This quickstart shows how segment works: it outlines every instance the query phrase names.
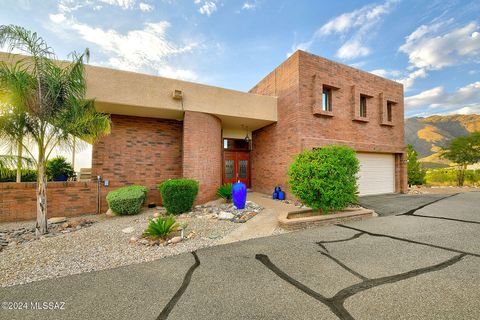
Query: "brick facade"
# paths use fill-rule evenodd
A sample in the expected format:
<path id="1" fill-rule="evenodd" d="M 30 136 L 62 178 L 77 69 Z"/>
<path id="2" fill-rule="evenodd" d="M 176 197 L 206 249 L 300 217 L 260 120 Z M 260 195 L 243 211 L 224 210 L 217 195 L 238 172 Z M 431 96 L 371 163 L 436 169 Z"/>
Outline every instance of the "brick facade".
<path id="1" fill-rule="evenodd" d="M 204 113 L 187 111 L 184 116 L 183 145 L 183 177 L 198 180 L 200 187 L 196 203 L 202 203 L 216 198 L 216 190 L 222 183 L 222 159 L 223 155 L 222 138 L 222 125 L 220 119 L 212 115 Z"/>
<path id="2" fill-rule="evenodd" d="M 278 123 L 253 132 L 252 171 L 253 189 L 263 192 L 270 192 L 277 183 L 287 188 L 287 177 L 286 173 L 294 155 L 304 149 L 333 144 L 347 145 L 359 152 L 395 153 L 396 173 L 396 192 L 403 192 L 407 191 L 404 137 L 403 85 L 299 50 L 288 59 L 252 89 L 253 93 L 278 96 Z M 322 111 L 322 93 L 324 85 L 332 91 L 332 111 Z M 360 95 L 367 97 L 367 117 L 359 117 Z M 388 122 L 387 111 L 387 102 L 392 105 L 392 119 Z"/>
<path id="3" fill-rule="evenodd" d="M 156 188 L 159 183 L 169 179 L 182 177 L 182 146 L 183 124 L 179 121 L 162 119 L 112 115 L 112 125 L 111 134 L 103 138 L 93 146 L 92 157 L 92 177 L 100 176 L 105 180 L 110 180 L 110 187 L 102 187 L 102 209 L 107 210 L 105 197 L 108 192 L 118 187 L 131 184 L 139 184 L 148 187 L 149 191 L 146 202 L 160 203 L 160 194 Z"/>
<path id="4" fill-rule="evenodd" d="M 95 214 L 97 207 L 97 185 L 93 182 L 48 182 L 47 195 L 47 214 L 49 218 L 60 216 L 75 216 L 87 214 Z M 27 220 L 31 220 L 36 219 L 36 183 L 32 182 L 24 183 L 0 183 L 0 222 Z"/>

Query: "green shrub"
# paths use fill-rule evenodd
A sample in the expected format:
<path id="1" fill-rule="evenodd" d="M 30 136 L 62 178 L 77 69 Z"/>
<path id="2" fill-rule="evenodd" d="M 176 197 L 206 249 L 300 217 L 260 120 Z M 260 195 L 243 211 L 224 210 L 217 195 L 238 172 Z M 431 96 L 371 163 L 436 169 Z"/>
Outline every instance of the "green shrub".
<path id="1" fill-rule="evenodd" d="M 16 182 L 16 169 L 1 168 L 0 169 L 0 182 Z M 24 182 L 36 182 L 37 180 L 37 175 L 38 175 L 36 170 L 28 169 L 21 169 L 21 181 Z"/>
<path id="2" fill-rule="evenodd" d="M 73 177 L 74 175 L 74 170 L 71 164 L 67 161 L 65 157 L 58 156 L 46 162 L 46 167 L 47 177 L 49 181 L 55 180 L 56 179 L 62 176 L 64 176 L 68 179 Z"/>
<path id="3" fill-rule="evenodd" d="M 222 185 L 217 189 L 217 196 L 224 199 L 228 202 L 230 202 L 232 198 L 232 185 L 231 183 L 227 183 Z"/>
<path id="4" fill-rule="evenodd" d="M 117 189 L 108 193 L 107 197 L 107 201 L 110 208 L 115 214 L 124 215 L 132 215 L 137 214 L 140 210 L 146 198 L 147 193 L 148 189 L 146 187 L 137 185 L 132 185 Z"/>
<path id="5" fill-rule="evenodd" d="M 290 191 L 306 205 L 314 209 L 320 209 L 325 213 L 332 211 L 342 210 L 348 205 L 357 201 L 357 186 L 356 175 L 359 169 L 359 162 L 353 150 L 347 147 L 333 145 L 317 149 L 304 151 L 297 156 L 288 171 Z"/>
<path id="6" fill-rule="evenodd" d="M 151 219 L 147 228 L 142 235 L 149 237 L 164 238 L 168 237 L 171 233 L 175 231 L 179 228 L 179 224 L 177 224 L 175 218 L 172 216 L 168 216 L 170 217 L 164 218 L 160 217 L 155 219 Z"/>
<path id="7" fill-rule="evenodd" d="M 198 182 L 194 180 L 186 179 L 175 179 L 162 182 L 158 187 L 162 197 L 163 204 L 169 214 L 180 214 L 189 211 L 192 207 L 198 192 L 199 186 Z"/>
<path id="8" fill-rule="evenodd" d="M 427 170 L 426 179 L 426 183 L 431 186 L 453 186 L 457 185 L 457 172 L 455 168 L 444 168 L 440 169 L 433 169 Z M 475 186 L 480 185 L 480 170 L 466 170 L 464 178 L 464 186 Z"/>

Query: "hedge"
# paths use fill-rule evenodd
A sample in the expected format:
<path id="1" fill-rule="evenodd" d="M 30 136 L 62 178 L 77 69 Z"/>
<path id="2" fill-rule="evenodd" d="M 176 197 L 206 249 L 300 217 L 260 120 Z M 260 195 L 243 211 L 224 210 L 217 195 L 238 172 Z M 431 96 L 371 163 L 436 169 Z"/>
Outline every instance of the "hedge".
<path id="1" fill-rule="evenodd" d="M 132 185 L 117 189 L 108 193 L 107 197 L 107 201 L 110 208 L 115 214 L 124 215 L 132 215 L 137 214 L 140 210 L 146 198 L 148 189 L 146 187 L 138 185 Z"/>
<path id="2" fill-rule="evenodd" d="M 164 206 L 169 214 L 180 214 L 184 212 L 190 211 L 192 207 L 199 190 L 199 185 L 197 181 L 189 179 L 174 179 L 163 182 L 158 187 L 161 194 Z"/>
<path id="3" fill-rule="evenodd" d="M 0 168 L 0 182 L 16 182 L 16 177 L 17 171 L 16 169 Z M 24 182 L 36 182 L 37 180 L 37 175 L 38 175 L 36 170 L 28 169 L 21 169 L 21 181 Z"/>

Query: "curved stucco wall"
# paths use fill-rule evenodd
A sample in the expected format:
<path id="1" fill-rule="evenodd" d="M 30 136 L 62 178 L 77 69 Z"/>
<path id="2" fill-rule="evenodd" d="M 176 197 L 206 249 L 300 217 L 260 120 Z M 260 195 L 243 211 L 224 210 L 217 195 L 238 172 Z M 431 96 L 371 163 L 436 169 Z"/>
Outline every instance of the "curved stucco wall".
<path id="1" fill-rule="evenodd" d="M 220 120 L 213 115 L 197 112 L 186 111 L 184 116 L 183 137 L 183 174 L 184 178 L 190 178 L 199 181 L 200 187 L 196 203 L 202 203 L 216 198 L 216 189 L 221 185 L 222 181 L 222 124 Z"/>

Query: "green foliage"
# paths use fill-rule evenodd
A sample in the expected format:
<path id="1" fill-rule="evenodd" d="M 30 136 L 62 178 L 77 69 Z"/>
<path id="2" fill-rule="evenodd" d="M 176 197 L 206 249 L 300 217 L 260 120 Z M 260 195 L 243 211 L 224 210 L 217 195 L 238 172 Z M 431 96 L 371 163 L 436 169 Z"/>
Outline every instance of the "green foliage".
<path id="1" fill-rule="evenodd" d="M 117 189 L 108 193 L 107 197 L 107 201 L 110 209 L 116 214 L 123 215 L 132 215 L 137 214 L 140 210 L 146 198 L 148 189 L 146 187 L 137 185 L 132 185 Z"/>
<path id="2" fill-rule="evenodd" d="M 0 168 L 0 182 L 16 182 L 16 177 L 17 171 L 12 169 L 4 168 Z M 21 169 L 21 181 L 24 182 L 36 182 L 37 180 L 37 172 L 36 170 L 28 169 Z"/>
<path id="3" fill-rule="evenodd" d="M 169 214 L 180 214 L 189 211 L 192 207 L 199 190 L 199 185 L 197 181 L 189 179 L 174 179 L 163 182 L 158 187 L 161 194 L 163 200 L 163 204 Z"/>
<path id="4" fill-rule="evenodd" d="M 168 216 L 170 217 L 164 218 L 160 217 L 155 219 L 151 219 L 147 228 L 142 235 L 149 237 L 167 238 L 171 233 L 177 230 L 181 225 L 177 224 L 175 218 L 172 216 Z"/>
<path id="5" fill-rule="evenodd" d="M 457 186 L 463 186 L 465 178 L 465 174 L 467 166 L 471 164 L 474 164 L 480 161 L 480 132 L 475 132 L 467 136 L 458 137 L 454 139 L 449 143 L 447 147 L 443 149 L 441 157 L 445 158 L 457 164 Z"/>
<path id="6" fill-rule="evenodd" d="M 453 168 L 443 168 L 441 169 L 432 169 L 427 171 L 426 176 L 426 184 L 432 186 L 452 186 L 458 184 L 457 177 L 457 170 Z M 480 186 L 480 170 L 466 170 L 464 176 L 464 185 L 471 186 Z"/>
<path id="7" fill-rule="evenodd" d="M 222 185 L 217 189 L 217 196 L 224 199 L 228 202 L 230 202 L 232 198 L 232 184 L 230 183 L 226 183 Z"/>
<path id="8" fill-rule="evenodd" d="M 288 171 L 289 181 L 289 185 L 291 192 L 305 204 L 313 209 L 320 209 L 325 213 L 332 211 L 342 210 L 348 205 L 357 201 L 357 188 L 356 175 L 359 170 L 359 163 L 354 151 L 350 148 L 342 146 L 336 146 L 332 145 L 318 149 L 304 151 L 297 156 Z"/>
<path id="9" fill-rule="evenodd" d="M 407 156 L 408 162 L 407 166 L 408 180 L 408 186 L 417 185 L 422 185 L 425 183 L 425 179 L 426 171 L 422 168 L 420 163 L 417 160 L 417 153 L 411 144 L 407 144 Z"/>
<path id="10" fill-rule="evenodd" d="M 74 170 L 71 164 L 67 161 L 65 157 L 58 156 L 46 162 L 48 180 L 51 181 L 64 175 L 65 176 L 69 179 L 73 177 L 74 175 Z"/>

